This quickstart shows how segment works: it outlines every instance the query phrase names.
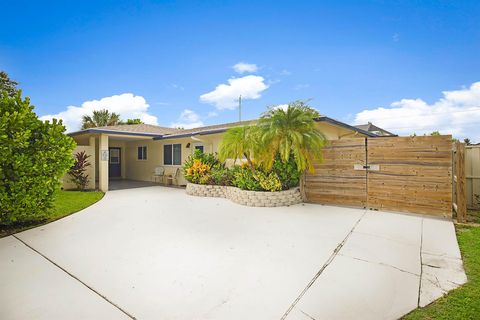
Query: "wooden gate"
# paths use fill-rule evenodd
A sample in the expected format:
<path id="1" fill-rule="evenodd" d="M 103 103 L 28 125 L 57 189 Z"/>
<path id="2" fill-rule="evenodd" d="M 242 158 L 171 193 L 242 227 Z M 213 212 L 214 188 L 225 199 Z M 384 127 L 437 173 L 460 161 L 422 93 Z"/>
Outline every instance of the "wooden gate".
<path id="1" fill-rule="evenodd" d="M 365 170 L 354 170 L 354 166 L 362 166 L 366 165 L 366 139 L 361 138 L 349 139 L 333 140 L 323 149 L 323 162 L 320 164 L 315 164 L 315 172 L 312 174 L 306 174 L 304 180 L 304 193 L 308 202 L 327 204 L 339 204 L 351 206 L 366 207 L 367 195 L 366 191 L 367 183 Z"/>
<path id="2" fill-rule="evenodd" d="M 452 143 L 451 136 L 422 136 L 420 137 L 387 137 L 348 139 L 332 141 L 324 152 L 324 161 L 317 165 L 314 173 L 305 175 L 303 186 L 305 198 L 307 202 L 365 207 L 371 209 L 408 212 L 452 217 Z"/>

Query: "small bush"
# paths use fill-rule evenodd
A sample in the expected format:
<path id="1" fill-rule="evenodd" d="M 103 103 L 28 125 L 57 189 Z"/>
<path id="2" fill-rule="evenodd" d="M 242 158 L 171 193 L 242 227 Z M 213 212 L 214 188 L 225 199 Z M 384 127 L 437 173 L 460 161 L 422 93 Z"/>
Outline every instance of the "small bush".
<path id="1" fill-rule="evenodd" d="M 253 172 L 253 171 L 245 167 L 239 166 L 234 167 L 232 185 L 244 190 L 258 191 L 262 191 L 263 189 Z"/>
<path id="2" fill-rule="evenodd" d="M 74 155 L 75 161 L 74 165 L 68 170 L 68 174 L 70 175 L 71 179 L 70 179 L 76 186 L 78 190 L 83 191 L 85 190 L 89 182 L 89 177 L 86 173 L 87 168 L 91 165 L 88 159 L 91 155 L 87 155 L 85 151 L 80 151 L 82 152 L 78 152 Z"/>
<path id="3" fill-rule="evenodd" d="M 259 183 L 262 189 L 266 191 L 272 191 L 270 192 L 278 191 L 282 190 L 282 184 L 278 176 L 273 172 L 266 174 L 258 170 L 255 174 L 255 178 Z"/>
<path id="4" fill-rule="evenodd" d="M 231 186 L 234 177 L 233 175 L 233 171 L 227 168 L 222 165 L 218 165 L 212 168 L 210 183 L 211 184 L 216 185 L 227 186 Z"/>
<path id="5" fill-rule="evenodd" d="M 211 167 L 207 164 L 203 163 L 202 161 L 198 159 L 194 159 L 190 167 L 184 169 L 186 179 L 191 182 L 201 184 L 205 184 L 208 182 L 210 173 L 211 171 Z"/>
<path id="6" fill-rule="evenodd" d="M 273 164 L 272 168 L 272 172 L 276 174 L 279 179 L 280 179 L 283 190 L 287 190 L 293 187 L 297 187 L 299 184 L 301 172 L 298 171 L 296 163 L 293 156 L 289 158 L 288 162 L 282 162 L 279 156 L 277 156 Z"/>

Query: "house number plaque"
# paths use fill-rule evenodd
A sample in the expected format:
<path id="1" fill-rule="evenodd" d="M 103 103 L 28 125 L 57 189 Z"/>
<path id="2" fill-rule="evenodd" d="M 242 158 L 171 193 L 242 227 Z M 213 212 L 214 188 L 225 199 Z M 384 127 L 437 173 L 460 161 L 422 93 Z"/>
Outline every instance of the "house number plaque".
<path id="1" fill-rule="evenodd" d="M 101 150 L 101 160 L 104 161 L 108 161 L 109 155 L 109 151 L 107 150 Z"/>

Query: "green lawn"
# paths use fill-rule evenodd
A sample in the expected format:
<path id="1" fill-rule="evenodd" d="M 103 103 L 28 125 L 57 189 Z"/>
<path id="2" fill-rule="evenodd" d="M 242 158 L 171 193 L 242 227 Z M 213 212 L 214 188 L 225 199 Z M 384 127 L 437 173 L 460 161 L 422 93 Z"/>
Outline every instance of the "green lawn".
<path id="1" fill-rule="evenodd" d="M 442 319 L 448 320 L 457 319 L 480 319 L 480 227 L 469 226 L 461 225 L 456 227 L 458 241 L 462 254 L 466 273 L 468 278 L 468 282 L 460 288 L 452 291 L 446 296 L 436 301 L 432 304 L 424 308 L 418 309 L 403 318 L 406 319 L 433 319 L 437 320 Z"/>
<path id="2" fill-rule="evenodd" d="M 59 191 L 55 193 L 55 198 L 54 207 L 50 210 L 48 219 L 35 224 L 7 227 L 0 227 L 0 238 L 20 231 L 51 222 L 81 210 L 93 204 L 101 199 L 105 193 L 101 192 L 91 192 L 69 191 Z"/>

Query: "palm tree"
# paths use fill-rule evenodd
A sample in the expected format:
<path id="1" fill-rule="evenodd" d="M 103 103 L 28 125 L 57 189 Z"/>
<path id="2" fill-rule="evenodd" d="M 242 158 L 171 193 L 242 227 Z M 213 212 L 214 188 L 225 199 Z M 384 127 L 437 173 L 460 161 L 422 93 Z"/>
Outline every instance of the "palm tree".
<path id="1" fill-rule="evenodd" d="M 256 152 L 258 152 L 259 143 L 260 138 L 258 129 L 254 126 L 242 126 L 240 127 L 234 127 L 227 130 L 219 146 L 219 160 L 224 161 L 227 159 L 234 159 L 234 161 L 245 158 L 250 167 L 254 171 L 253 159 Z"/>
<path id="2" fill-rule="evenodd" d="M 115 113 L 111 113 L 106 109 L 102 109 L 104 110 L 93 111 L 93 116 L 85 115 L 82 118 L 82 130 L 89 128 L 105 126 L 111 126 L 116 125 L 121 123 L 120 119 L 120 115 Z"/>
<path id="3" fill-rule="evenodd" d="M 322 160 L 322 149 L 326 143 L 326 137 L 316 128 L 314 119 L 321 115 L 315 110 L 302 101 L 296 101 L 288 104 L 287 108 L 272 107 L 261 117 L 258 123 L 261 138 L 262 152 L 257 155 L 259 160 L 267 169 L 271 168 L 277 154 L 278 154 L 282 162 L 288 162 L 289 158 L 293 156 L 297 166 L 298 171 L 308 170 L 313 173 L 314 167 L 314 162 Z"/>

